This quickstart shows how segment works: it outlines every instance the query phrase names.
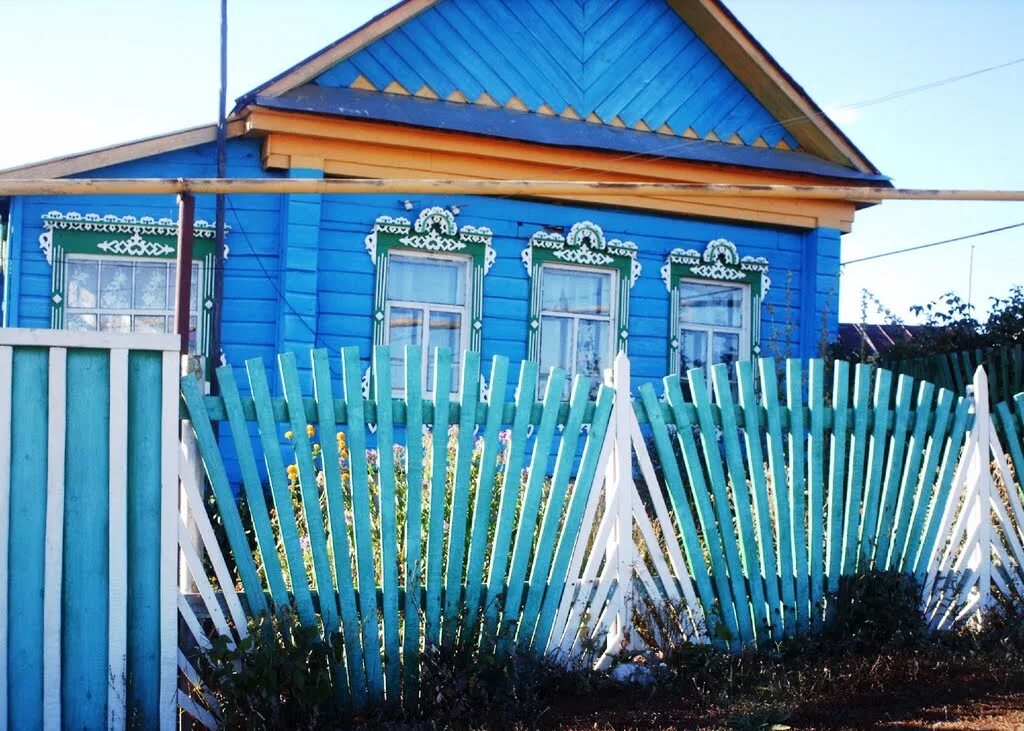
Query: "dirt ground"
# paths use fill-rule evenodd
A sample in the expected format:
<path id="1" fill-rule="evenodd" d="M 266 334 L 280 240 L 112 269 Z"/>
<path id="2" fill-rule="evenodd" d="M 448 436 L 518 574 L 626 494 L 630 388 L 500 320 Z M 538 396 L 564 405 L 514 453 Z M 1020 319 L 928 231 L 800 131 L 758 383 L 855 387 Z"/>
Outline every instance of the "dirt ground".
<path id="1" fill-rule="evenodd" d="M 992 683 L 980 678 L 962 683 L 903 689 L 853 697 L 843 702 L 824 706 L 819 702 L 812 706 L 783 709 L 767 707 L 696 707 L 689 703 L 651 702 L 639 697 L 608 696 L 590 705 L 551 709 L 537 722 L 541 728 L 563 731 L 622 731 L 653 728 L 669 730 L 678 729 L 819 729 L 831 731 L 841 729 L 961 729 L 984 730 L 1024 729 L 1024 687 L 994 687 Z"/>

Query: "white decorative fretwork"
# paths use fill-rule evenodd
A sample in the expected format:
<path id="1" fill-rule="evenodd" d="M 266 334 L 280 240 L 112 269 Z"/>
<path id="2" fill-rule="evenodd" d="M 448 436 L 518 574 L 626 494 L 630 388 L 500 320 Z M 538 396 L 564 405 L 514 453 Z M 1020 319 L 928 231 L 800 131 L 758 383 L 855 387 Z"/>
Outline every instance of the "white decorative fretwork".
<path id="1" fill-rule="evenodd" d="M 136 232 L 131 238 L 124 240 L 103 241 L 97 244 L 98 248 L 106 253 L 139 257 L 161 257 L 173 252 L 175 247 L 164 244 L 145 240 Z"/>

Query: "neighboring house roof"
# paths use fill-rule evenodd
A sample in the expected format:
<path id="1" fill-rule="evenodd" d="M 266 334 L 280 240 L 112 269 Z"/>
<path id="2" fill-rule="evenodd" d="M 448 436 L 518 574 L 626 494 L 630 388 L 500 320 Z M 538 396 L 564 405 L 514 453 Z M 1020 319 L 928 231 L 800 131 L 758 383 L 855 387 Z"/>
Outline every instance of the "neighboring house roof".
<path id="1" fill-rule="evenodd" d="M 863 350 L 872 355 L 885 355 L 895 344 L 912 341 L 926 331 L 935 330 L 933 326 L 921 325 L 849 323 L 848 323 L 839 323 L 838 342 L 843 352 L 858 352 Z"/>

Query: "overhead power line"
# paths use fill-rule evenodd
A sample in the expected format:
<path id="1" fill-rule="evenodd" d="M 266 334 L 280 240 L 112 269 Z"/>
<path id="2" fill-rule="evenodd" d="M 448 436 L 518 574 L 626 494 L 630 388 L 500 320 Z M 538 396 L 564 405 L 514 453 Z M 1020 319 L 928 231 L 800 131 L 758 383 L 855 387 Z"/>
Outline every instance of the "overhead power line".
<path id="1" fill-rule="evenodd" d="M 881 253 L 841 262 L 841 266 L 873 260 L 898 254 L 916 251 L 956 242 L 977 238 L 996 233 L 1021 227 L 1024 227 L 1024 222 L 1020 222 L 1014 224 L 969 234 L 940 241 L 904 248 Z"/>

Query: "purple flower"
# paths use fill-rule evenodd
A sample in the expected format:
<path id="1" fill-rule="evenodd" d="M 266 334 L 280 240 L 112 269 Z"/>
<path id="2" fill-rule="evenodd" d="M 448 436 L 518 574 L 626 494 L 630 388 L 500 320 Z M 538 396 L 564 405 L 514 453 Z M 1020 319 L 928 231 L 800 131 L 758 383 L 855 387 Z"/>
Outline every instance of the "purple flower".
<path id="1" fill-rule="evenodd" d="M 308 535 L 302 535 L 300 538 L 300 545 L 302 550 L 305 551 L 310 548 L 310 539 Z"/>

